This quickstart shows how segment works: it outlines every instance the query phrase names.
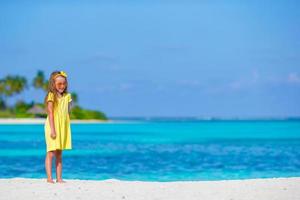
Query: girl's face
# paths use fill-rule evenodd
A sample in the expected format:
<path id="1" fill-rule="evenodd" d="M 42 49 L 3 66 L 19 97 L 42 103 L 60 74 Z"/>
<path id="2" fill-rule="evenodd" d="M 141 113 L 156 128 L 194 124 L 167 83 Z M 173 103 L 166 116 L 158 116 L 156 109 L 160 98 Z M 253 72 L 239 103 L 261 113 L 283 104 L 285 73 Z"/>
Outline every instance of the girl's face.
<path id="1" fill-rule="evenodd" d="M 64 92 L 66 88 L 66 80 L 63 76 L 59 76 L 55 78 L 55 87 L 56 91 L 57 91 L 62 94 Z"/>

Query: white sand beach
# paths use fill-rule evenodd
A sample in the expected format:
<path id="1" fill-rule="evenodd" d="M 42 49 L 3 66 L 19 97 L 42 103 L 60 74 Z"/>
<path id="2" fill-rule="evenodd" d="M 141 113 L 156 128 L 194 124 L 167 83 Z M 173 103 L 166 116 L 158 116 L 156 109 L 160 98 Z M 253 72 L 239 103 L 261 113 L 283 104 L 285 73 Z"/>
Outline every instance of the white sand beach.
<path id="1" fill-rule="evenodd" d="M 46 119 L 44 118 L 0 118 L 0 124 L 44 124 Z M 111 123 L 114 121 L 110 120 L 71 120 L 71 124 L 90 123 Z"/>
<path id="2" fill-rule="evenodd" d="M 80 180 L 70 180 L 64 179 L 68 182 L 62 184 L 58 183 L 52 184 L 46 183 L 45 179 L 26 179 L 22 178 L 0 179 L 0 199 L 28 200 L 71 199 L 89 199 L 87 200 L 100 199 L 115 200 L 120 199 L 143 200 L 156 200 L 160 199 L 177 200 L 197 200 L 201 199 L 210 200 L 300 200 L 300 176 L 293 178 L 278 178 L 258 179 L 236 180 L 208 181 L 189 181 L 167 182 L 154 182 L 132 181 L 123 181 L 112 179 L 102 181 Z"/>

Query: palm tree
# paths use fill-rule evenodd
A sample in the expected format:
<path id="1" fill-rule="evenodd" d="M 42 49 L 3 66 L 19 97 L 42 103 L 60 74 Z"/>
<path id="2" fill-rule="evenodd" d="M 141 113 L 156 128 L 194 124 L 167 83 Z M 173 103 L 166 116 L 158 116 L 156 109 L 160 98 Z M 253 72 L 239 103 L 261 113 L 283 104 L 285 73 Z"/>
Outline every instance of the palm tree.
<path id="1" fill-rule="evenodd" d="M 71 92 L 71 96 L 72 98 L 73 104 L 77 104 L 78 102 L 78 97 L 77 93 L 73 92 Z"/>
<path id="2" fill-rule="evenodd" d="M 6 108 L 6 105 L 4 99 L 5 94 L 4 96 L 5 90 L 5 81 L 6 80 L 2 79 L 0 81 L 0 109 L 2 110 Z"/>
<path id="3" fill-rule="evenodd" d="M 9 75 L 5 77 L 4 82 L 4 95 L 10 97 L 8 96 L 13 96 L 14 94 L 18 94 L 22 92 L 27 86 L 27 81 L 25 77 L 19 76 L 13 76 Z"/>
<path id="4" fill-rule="evenodd" d="M 0 98 L 1 100 L 3 105 L 5 105 L 5 97 L 10 97 L 16 94 L 18 94 L 22 92 L 26 87 L 27 89 L 27 81 L 25 77 L 19 76 L 13 76 L 9 75 L 2 79 L 0 81 Z"/>
<path id="5" fill-rule="evenodd" d="M 43 89 L 41 90 L 47 91 L 48 83 L 49 82 L 45 80 L 45 76 L 43 71 L 39 70 L 38 71 L 34 79 L 33 80 L 33 84 L 34 88 L 39 89 Z"/>

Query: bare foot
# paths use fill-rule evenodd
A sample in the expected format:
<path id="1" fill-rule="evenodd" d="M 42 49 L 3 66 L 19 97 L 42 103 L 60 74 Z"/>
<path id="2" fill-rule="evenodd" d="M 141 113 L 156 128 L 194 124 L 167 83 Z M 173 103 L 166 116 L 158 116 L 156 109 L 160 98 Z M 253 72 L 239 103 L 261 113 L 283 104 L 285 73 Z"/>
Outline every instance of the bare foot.
<path id="1" fill-rule="evenodd" d="M 59 179 L 55 181 L 58 183 L 65 183 L 67 182 L 61 179 Z"/>
<path id="2" fill-rule="evenodd" d="M 47 182 L 50 183 L 54 184 L 55 182 L 51 179 L 47 179 Z"/>

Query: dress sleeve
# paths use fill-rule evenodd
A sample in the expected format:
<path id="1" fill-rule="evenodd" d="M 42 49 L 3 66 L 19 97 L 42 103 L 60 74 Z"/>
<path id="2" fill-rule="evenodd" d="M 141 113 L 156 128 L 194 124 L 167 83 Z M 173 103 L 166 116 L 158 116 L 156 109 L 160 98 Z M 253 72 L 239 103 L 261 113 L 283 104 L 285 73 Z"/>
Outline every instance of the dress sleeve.
<path id="1" fill-rule="evenodd" d="M 47 102 L 50 101 L 54 101 L 54 94 L 51 92 L 49 92 L 47 96 Z"/>
<path id="2" fill-rule="evenodd" d="M 71 94 L 69 92 L 68 97 L 68 102 L 70 103 L 72 100 Z"/>

